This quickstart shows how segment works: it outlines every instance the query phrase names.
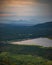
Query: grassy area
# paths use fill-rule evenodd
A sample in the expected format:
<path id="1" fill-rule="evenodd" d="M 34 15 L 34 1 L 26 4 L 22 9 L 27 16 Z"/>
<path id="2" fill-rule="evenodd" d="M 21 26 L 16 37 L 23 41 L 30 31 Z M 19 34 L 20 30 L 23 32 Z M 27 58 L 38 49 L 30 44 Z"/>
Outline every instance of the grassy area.
<path id="1" fill-rule="evenodd" d="M 36 56 L 30 55 L 25 55 L 21 54 L 21 55 L 16 54 L 15 56 L 15 54 L 11 54 L 8 52 L 2 52 L 0 55 L 0 65 L 52 65 L 52 62 L 51 61 L 47 59 L 42 59 L 44 58 L 34 55 Z"/>
<path id="2" fill-rule="evenodd" d="M 29 45 L 20 45 L 6 44 L 0 44 L 0 65 L 52 65 L 52 54 L 51 50 L 52 52 L 52 47 L 45 47 L 39 46 L 35 46 L 31 45 L 33 46 Z"/>

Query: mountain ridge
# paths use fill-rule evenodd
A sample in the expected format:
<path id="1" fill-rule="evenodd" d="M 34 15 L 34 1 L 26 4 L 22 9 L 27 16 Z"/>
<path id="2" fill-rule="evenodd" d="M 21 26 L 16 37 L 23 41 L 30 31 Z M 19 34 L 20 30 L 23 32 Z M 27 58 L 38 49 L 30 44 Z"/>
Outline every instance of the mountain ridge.
<path id="1" fill-rule="evenodd" d="M 7 24 L 3 24 L 1 25 L 0 23 L 0 33 L 1 31 L 0 36 L 0 41 L 5 40 L 17 40 L 22 39 L 20 40 L 27 39 L 31 39 L 35 38 L 44 37 L 52 38 L 52 22 L 45 22 L 47 23 L 43 23 L 31 26 L 19 26 L 18 24 L 18 26 L 14 24 L 15 25 Z"/>

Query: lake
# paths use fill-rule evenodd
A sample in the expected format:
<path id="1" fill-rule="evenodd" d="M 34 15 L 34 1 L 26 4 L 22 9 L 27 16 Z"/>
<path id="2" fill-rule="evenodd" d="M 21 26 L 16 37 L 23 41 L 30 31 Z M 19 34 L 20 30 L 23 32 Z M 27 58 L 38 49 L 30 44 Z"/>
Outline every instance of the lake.
<path id="1" fill-rule="evenodd" d="M 46 47 L 52 47 L 52 40 L 47 38 L 37 38 L 35 39 L 26 40 L 17 42 L 11 42 L 11 44 L 15 44 L 26 45 L 38 45 Z"/>

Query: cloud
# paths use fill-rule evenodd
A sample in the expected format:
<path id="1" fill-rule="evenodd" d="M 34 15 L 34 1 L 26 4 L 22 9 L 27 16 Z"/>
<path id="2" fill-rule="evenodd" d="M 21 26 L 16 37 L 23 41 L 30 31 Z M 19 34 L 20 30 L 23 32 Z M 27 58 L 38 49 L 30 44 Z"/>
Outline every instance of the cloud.
<path id="1" fill-rule="evenodd" d="M 34 1 L 42 3 L 51 3 L 52 1 L 52 0 L 34 0 Z"/>
<path id="2" fill-rule="evenodd" d="M 14 16 L 14 14 L 6 14 L 2 13 L 4 14 L 0 14 L 0 17 L 3 17 Z"/>
<path id="3" fill-rule="evenodd" d="M 52 0 L 0 0 L 0 3 L 7 3 L 18 2 L 33 2 L 44 3 L 49 3 L 47 4 L 52 3 Z"/>
<path id="4" fill-rule="evenodd" d="M 0 7 L 1 5 L 0 9 L 2 7 L 6 8 L 4 7 L 9 6 L 14 6 L 27 5 L 35 5 L 36 6 L 40 4 L 45 4 L 51 6 L 52 4 L 52 0 L 0 0 Z"/>
<path id="5" fill-rule="evenodd" d="M 28 17 L 31 18 L 30 16 L 33 16 L 32 19 L 34 16 L 39 16 L 40 17 L 40 16 L 44 16 L 44 17 L 42 17 L 44 19 L 45 18 L 48 19 L 48 18 L 46 18 L 46 17 L 49 17 L 50 18 L 51 15 L 51 7 L 50 7 L 52 2 L 52 0 L 0 0 L 1 5 L 0 3 L 1 7 L 0 7 L 0 10 L 1 12 L 0 12 L 0 16 L 1 18 L 5 18 L 5 19 L 17 19 L 18 18 L 24 19 L 24 18 L 27 19 Z M 47 16 L 45 17 L 45 16 Z M 39 19 L 37 18 L 37 19 Z M 28 5 L 27 4 L 28 4 Z M 27 18 L 26 17 L 27 17 Z"/>

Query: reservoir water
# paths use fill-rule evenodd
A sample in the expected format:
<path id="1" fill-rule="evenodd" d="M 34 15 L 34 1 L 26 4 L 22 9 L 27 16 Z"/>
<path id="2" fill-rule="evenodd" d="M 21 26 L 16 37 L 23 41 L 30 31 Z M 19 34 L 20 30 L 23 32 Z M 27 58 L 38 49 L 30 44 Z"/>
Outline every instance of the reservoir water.
<path id="1" fill-rule="evenodd" d="M 52 40 L 47 38 L 37 38 L 35 39 L 26 40 L 17 42 L 11 42 L 11 44 L 15 44 L 26 45 L 38 45 L 46 47 L 52 47 Z"/>

